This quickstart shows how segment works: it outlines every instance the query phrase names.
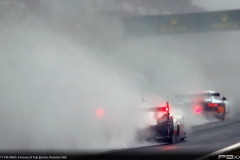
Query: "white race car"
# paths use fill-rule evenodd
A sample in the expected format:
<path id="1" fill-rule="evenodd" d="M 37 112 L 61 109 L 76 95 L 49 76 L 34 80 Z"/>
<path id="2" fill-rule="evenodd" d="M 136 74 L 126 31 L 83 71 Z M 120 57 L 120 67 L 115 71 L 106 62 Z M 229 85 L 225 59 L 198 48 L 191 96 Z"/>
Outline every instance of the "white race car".
<path id="1" fill-rule="evenodd" d="M 198 92 L 193 92 L 186 94 L 180 95 L 176 95 L 175 98 L 177 98 L 178 104 L 178 106 L 188 107 L 193 110 L 196 114 L 204 115 L 207 119 L 214 117 L 220 120 L 224 120 L 229 118 L 229 105 L 227 99 L 224 97 L 221 98 L 219 92 L 211 91 L 196 91 Z"/>

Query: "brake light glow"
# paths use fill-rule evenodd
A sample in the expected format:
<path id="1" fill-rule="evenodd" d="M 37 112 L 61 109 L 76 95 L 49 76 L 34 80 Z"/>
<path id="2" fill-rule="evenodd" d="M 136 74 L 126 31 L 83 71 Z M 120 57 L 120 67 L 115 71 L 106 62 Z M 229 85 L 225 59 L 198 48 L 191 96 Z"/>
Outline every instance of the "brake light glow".
<path id="1" fill-rule="evenodd" d="M 167 112 L 168 110 L 168 108 L 167 107 L 163 107 L 158 110 L 160 111 Z"/>
<path id="2" fill-rule="evenodd" d="M 169 108 L 167 107 L 159 107 L 158 110 L 160 112 L 168 112 L 169 110 Z"/>
<path id="3" fill-rule="evenodd" d="M 203 109 L 199 106 L 196 106 L 194 109 L 195 113 L 197 114 L 201 114 L 202 110 Z"/>
<path id="4" fill-rule="evenodd" d="M 216 103 L 208 103 L 208 106 L 211 107 L 217 107 L 219 105 Z"/>
<path id="5" fill-rule="evenodd" d="M 195 111 L 196 113 L 200 113 L 201 111 L 200 107 L 199 109 L 198 107 Z"/>
<path id="6" fill-rule="evenodd" d="M 97 114 L 99 116 L 103 116 L 104 113 L 102 109 L 98 109 Z"/>

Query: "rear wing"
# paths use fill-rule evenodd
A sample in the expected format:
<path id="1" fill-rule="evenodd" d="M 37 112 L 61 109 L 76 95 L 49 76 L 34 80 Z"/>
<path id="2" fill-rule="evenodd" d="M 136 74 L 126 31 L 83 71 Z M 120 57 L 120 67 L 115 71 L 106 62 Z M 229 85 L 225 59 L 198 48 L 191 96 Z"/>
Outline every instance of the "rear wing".
<path id="1" fill-rule="evenodd" d="M 151 112 L 156 112 L 154 113 L 161 112 L 165 112 L 165 113 L 167 116 L 167 120 L 168 122 L 170 118 L 168 117 L 170 117 L 169 108 L 169 102 L 167 101 L 165 106 L 159 107 L 147 108 L 146 111 Z"/>
<path id="2" fill-rule="evenodd" d="M 165 112 L 169 114 L 169 102 L 166 102 L 166 106 L 158 107 L 147 108 L 146 111 L 153 112 Z"/>
<path id="3" fill-rule="evenodd" d="M 216 93 L 218 92 L 214 93 L 197 93 L 187 94 L 175 95 L 175 98 L 179 98 L 190 97 L 205 96 L 219 96 L 220 98 L 220 93 Z"/>

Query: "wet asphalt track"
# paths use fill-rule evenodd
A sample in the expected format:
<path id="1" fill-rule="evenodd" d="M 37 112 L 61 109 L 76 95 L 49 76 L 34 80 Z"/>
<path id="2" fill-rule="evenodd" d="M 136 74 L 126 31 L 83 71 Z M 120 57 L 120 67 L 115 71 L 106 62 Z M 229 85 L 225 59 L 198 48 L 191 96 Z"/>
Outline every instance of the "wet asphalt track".
<path id="1" fill-rule="evenodd" d="M 127 155 L 140 157 L 145 156 L 152 156 L 157 159 L 177 159 L 178 157 L 181 159 L 194 159 L 224 148 L 234 144 L 240 142 L 240 117 L 238 117 L 233 119 L 224 121 L 220 121 L 208 123 L 203 125 L 195 126 L 192 129 L 192 133 L 189 133 L 185 141 L 181 141 L 177 143 L 169 145 L 170 144 L 163 144 L 155 145 L 147 147 L 143 147 L 132 149 L 117 150 L 103 153 L 103 155 L 112 155 L 123 156 Z"/>

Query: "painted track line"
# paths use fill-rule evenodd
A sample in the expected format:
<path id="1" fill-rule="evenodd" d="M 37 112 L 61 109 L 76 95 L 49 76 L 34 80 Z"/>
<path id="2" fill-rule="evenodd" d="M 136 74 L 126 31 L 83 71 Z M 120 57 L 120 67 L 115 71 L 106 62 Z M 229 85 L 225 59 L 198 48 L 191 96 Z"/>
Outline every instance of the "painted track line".
<path id="1" fill-rule="evenodd" d="M 225 152 L 227 152 L 240 147 L 240 142 L 236 144 L 230 146 L 217 151 L 204 156 L 194 160 L 203 160 L 207 159 L 211 156 L 213 156 L 221 154 Z"/>

